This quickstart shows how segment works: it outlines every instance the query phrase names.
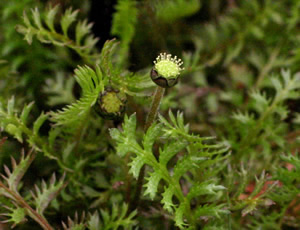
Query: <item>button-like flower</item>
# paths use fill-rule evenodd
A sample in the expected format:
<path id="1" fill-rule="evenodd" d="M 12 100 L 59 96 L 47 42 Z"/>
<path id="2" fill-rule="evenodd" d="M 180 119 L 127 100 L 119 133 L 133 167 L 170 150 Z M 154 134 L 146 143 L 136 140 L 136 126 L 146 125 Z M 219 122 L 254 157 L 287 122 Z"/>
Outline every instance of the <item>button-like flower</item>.
<path id="1" fill-rule="evenodd" d="M 97 104 L 95 107 L 97 113 L 101 116 L 106 119 L 111 119 L 116 120 L 122 117 L 125 111 L 126 97 L 116 90 L 109 88 L 99 95 L 99 96 Z"/>
<path id="2" fill-rule="evenodd" d="M 180 60 L 182 59 L 177 59 L 177 56 L 173 57 L 172 58 L 171 54 L 161 53 L 156 59 L 154 62 L 154 66 L 151 71 L 151 77 L 153 81 L 154 82 L 158 85 L 164 88 L 168 88 L 174 86 L 178 81 L 178 76 L 179 78 L 180 72 L 184 69 L 180 66 L 184 63 Z"/>

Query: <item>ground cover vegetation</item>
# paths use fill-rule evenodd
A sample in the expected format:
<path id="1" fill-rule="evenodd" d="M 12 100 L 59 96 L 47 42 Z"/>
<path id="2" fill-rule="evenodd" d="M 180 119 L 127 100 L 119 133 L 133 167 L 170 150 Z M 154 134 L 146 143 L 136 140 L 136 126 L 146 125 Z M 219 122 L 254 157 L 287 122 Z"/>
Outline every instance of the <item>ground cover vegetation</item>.
<path id="1" fill-rule="evenodd" d="M 300 229 L 300 159 L 298 154 L 300 143 L 300 0 L 272 0 L 210 0 L 146 0 L 140 1 L 128 0 L 104 1 L 99 15 L 112 7 L 111 20 L 91 16 L 95 6 L 93 1 L 73 1 L 1 0 L 0 5 L 0 162 L 1 167 L 0 196 L 1 229 L 66 229 L 70 230 L 131 229 L 271 229 Z M 99 25 L 111 25 L 107 37 L 97 37 Z"/>

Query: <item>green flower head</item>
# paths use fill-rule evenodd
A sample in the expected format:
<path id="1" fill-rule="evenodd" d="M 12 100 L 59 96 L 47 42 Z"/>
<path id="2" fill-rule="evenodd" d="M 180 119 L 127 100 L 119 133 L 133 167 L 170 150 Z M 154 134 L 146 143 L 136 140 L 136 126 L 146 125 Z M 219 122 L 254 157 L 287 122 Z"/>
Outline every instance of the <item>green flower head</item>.
<path id="1" fill-rule="evenodd" d="M 156 59 L 154 62 L 154 67 L 156 71 L 157 71 L 159 75 L 168 79 L 173 78 L 178 76 L 183 69 L 181 66 L 183 63 L 180 58 L 178 60 L 176 55 L 173 59 L 171 55 L 172 54 L 161 53 Z"/>
<path id="2" fill-rule="evenodd" d="M 154 82 L 158 85 L 164 88 L 168 88 L 174 86 L 178 81 L 178 77 L 183 69 L 185 69 L 180 66 L 184 63 L 180 60 L 182 59 L 177 59 L 177 56 L 173 57 L 172 58 L 171 54 L 161 53 L 156 59 L 154 62 L 154 66 L 151 72 L 151 77 Z"/>
<path id="3" fill-rule="evenodd" d="M 124 95 L 118 91 L 111 88 L 106 88 L 104 92 L 100 93 L 99 97 L 98 98 L 96 106 L 94 108 L 97 113 L 102 117 L 105 119 L 116 120 L 120 119 L 123 115 L 125 111 L 126 101 L 126 96 Z"/>

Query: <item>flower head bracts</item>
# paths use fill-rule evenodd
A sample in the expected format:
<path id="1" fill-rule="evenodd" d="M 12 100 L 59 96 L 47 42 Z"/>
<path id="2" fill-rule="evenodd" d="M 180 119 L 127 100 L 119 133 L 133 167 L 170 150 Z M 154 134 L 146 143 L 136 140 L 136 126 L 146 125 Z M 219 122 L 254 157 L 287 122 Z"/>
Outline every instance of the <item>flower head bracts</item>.
<path id="1" fill-rule="evenodd" d="M 158 85 L 164 88 L 166 88 L 174 86 L 178 81 L 178 77 L 183 69 L 181 66 L 184 63 L 180 60 L 182 59 L 177 59 L 177 56 L 173 57 L 172 58 L 171 54 L 161 53 L 156 59 L 154 62 L 154 66 L 152 70 L 151 71 L 151 77 L 154 82 Z"/>

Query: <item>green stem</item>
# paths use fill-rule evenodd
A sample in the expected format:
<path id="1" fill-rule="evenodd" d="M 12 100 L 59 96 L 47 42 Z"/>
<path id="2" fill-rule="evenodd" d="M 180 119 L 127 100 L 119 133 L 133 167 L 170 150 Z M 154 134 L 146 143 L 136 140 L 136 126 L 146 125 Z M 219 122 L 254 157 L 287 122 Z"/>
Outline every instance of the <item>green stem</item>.
<path id="1" fill-rule="evenodd" d="M 155 119 L 156 118 L 159 107 L 165 91 L 165 89 L 159 86 L 157 86 L 152 102 L 150 110 L 148 114 L 144 128 L 145 133 L 146 132 L 150 126 L 151 126 Z M 143 182 L 145 171 L 145 167 L 144 165 L 140 171 L 137 183 L 137 186 L 136 191 L 134 197 L 129 206 L 129 211 L 135 210 L 139 205 L 140 197 L 140 196 L 142 189 Z"/>
<path id="2" fill-rule="evenodd" d="M 150 126 L 151 126 L 155 119 L 160 105 L 162 99 L 165 91 L 165 89 L 159 86 L 157 86 L 154 96 L 149 113 L 148 114 L 145 125 L 144 130 L 146 132 Z"/>

